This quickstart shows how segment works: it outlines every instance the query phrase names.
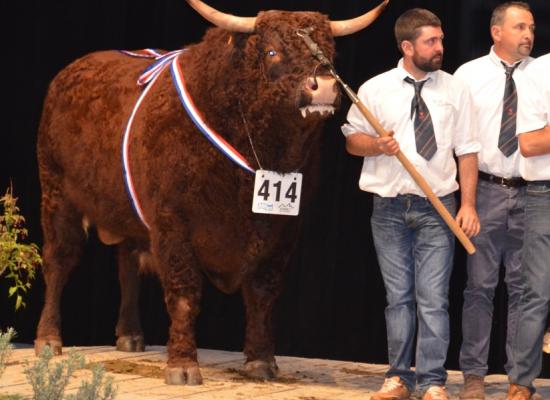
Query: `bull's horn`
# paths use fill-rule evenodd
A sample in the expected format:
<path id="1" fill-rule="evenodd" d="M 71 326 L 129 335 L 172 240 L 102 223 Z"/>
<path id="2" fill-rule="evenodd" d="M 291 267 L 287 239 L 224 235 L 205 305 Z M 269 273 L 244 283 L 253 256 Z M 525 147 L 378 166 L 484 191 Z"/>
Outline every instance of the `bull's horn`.
<path id="1" fill-rule="evenodd" d="M 389 0 L 385 0 L 372 10 L 358 17 L 352 19 L 339 21 L 331 21 L 331 27 L 333 36 L 344 36 L 352 34 L 361 30 L 365 28 L 371 24 L 382 12 L 386 6 L 389 2 Z"/>
<path id="2" fill-rule="evenodd" d="M 255 28 L 256 17 L 240 17 L 229 14 L 223 13 L 211 7 L 199 0 L 186 0 L 192 8 L 194 8 L 200 15 L 213 24 L 223 29 L 234 32 L 252 33 Z"/>

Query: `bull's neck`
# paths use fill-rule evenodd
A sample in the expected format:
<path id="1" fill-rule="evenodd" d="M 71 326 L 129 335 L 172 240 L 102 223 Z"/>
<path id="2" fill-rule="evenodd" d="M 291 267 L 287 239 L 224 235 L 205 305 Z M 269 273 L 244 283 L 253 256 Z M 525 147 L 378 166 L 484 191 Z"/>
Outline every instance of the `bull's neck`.
<path id="1" fill-rule="evenodd" d="M 297 110 L 295 114 L 284 115 L 274 104 L 266 104 L 257 93 L 257 82 L 244 82 L 237 76 L 207 76 L 204 70 L 196 67 L 192 69 L 197 72 L 197 77 L 189 82 L 189 91 L 198 109 L 204 116 L 208 124 L 239 152 L 243 155 L 250 165 L 257 169 L 261 168 L 256 159 L 255 153 L 262 168 L 282 172 L 300 171 L 307 162 L 311 150 L 319 141 L 319 122 L 309 125 L 295 118 L 302 118 Z"/>
<path id="2" fill-rule="evenodd" d="M 308 161 L 310 152 L 318 143 L 319 136 L 317 127 L 309 126 L 305 128 L 301 128 L 297 126 L 288 118 L 273 116 L 266 109 L 266 116 L 270 116 L 268 120 L 258 121 L 258 124 L 253 123 L 248 123 L 250 134 L 250 141 L 244 130 L 239 141 L 247 153 L 254 157 L 252 150 L 253 145 L 259 161 L 263 169 L 273 170 L 279 172 L 288 172 L 301 171 Z M 252 161 L 257 162 L 253 157 Z"/>

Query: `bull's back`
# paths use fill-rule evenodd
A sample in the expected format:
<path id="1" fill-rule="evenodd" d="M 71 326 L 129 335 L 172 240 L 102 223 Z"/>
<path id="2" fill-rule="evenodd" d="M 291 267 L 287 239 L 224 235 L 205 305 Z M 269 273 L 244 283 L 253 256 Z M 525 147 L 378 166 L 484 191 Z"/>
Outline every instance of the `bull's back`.
<path id="1" fill-rule="evenodd" d="M 150 61 L 129 57 L 116 51 L 93 53 L 75 61 L 59 73 L 50 84 L 44 107 L 38 138 L 38 158 L 43 191 L 56 190 L 69 200 L 87 217 L 97 224 L 108 215 L 119 214 L 120 219 L 134 219 L 124 185 L 122 159 L 122 139 L 127 121 L 141 90 L 136 84 L 136 79 Z"/>

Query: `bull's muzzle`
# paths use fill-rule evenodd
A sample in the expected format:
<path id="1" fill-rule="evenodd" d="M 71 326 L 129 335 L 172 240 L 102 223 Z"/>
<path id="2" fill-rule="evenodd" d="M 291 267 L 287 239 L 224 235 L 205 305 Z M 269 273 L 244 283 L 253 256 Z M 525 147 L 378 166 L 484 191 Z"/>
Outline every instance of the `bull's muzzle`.
<path id="1" fill-rule="evenodd" d="M 305 118 L 309 115 L 317 113 L 323 116 L 330 114 L 334 114 L 338 97 L 337 83 L 334 78 L 327 76 L 312 76 L 305 79 L 303 86 L 303 93 L 300 100 L 299 108 L 303 117 Z"/>

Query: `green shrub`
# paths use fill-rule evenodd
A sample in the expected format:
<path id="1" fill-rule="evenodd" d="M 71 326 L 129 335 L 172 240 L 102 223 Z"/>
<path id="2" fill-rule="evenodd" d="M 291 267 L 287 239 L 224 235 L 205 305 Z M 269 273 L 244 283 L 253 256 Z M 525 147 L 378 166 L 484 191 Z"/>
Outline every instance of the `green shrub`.
<path id="1" fill-rule="evenodd" d="M 19 215 L 19 209 L 16 204 L 17 199 L 12 196 L 12 190 L 8 189 L 3 197 L 0 198 L 0 203 L 3 207 L 3 215 L 0 215 L 0 277 L 4 275 L 4 278 L 12 280 L 12 284 L 8 291 L 8 297 L 15 297 L 15 308 L 16 310 L 25 305 L 23 298 L 23 294 L 27 292 L 31 286 L 31 282 L 35 276 L 35 268 L 42 263 L 38 248 L 35 244 L 25 244 L 20 242 L 28 237 L 28 231 L 24 227 L 25 220 L 23 216 Z"/>
<path id="2" fill-rule="evenodd" d="M 61 400 L 72 375 L 75 371 L 84 367 L 84 358 L 81 354 L 74 352 L 70 352 L 68 358 L 57 363 L 50 368 L 50 362 L 53 357 L 53 353 L 50 347 L 46 346 L 41 353 L 37 362 L 30 367 L 27 363 L 24 372 L 28 381 L 32 387 L 34 395 L 31 400 Z"/>
<path id="3" fill-rule="evenodd" d="M 49 346 L 46 346 L 40 355 L 38 360 L 32 367 L 27 364 L 24 371 L 28 382 L 32 385 L 33 395 L 32 400 L 62 400 L 67 386 L 71 377 L 76 370 L 84 368 L 85 364 L 85 360 L 83 355 L 74 351 L 70 352 L 67 359 L 61 361 L 52 366 L 49 364 L 53 357 L 53 353 Z M 91 382 L 83 381 L 76 394 L 77 395 L 68 395 L 64 400 L 111 400 L 115 398 L 116 393 L 113 387 L 113 381 L 112 377 L 105 378 L 105 372 L 102 364 L 94 364 L 92 368 L 92 378 Z"/>
<path id="4" fill-rule="evenodd" d="M 91 382 L 83 381 L 76 395 L 68 395 L 65 400 L 109 400 L 114 399 L 116 395 L 116 391 L 113 385 L 113 377 L 105 377 L 105 368 L 100 364 L 93 364 L 91 368 L 92 372 L 92 378 Z"/>
<path id="5" fill-rule="evenodd" d="M 5 333 L 0 331 L 0 377 L 2 376 L 8 360 L 10 356 L 13 349 L 13 345 L 11 343 L 12 338 L 16 335 L 16 333 L 13 328 L 9 328 Z"/>

